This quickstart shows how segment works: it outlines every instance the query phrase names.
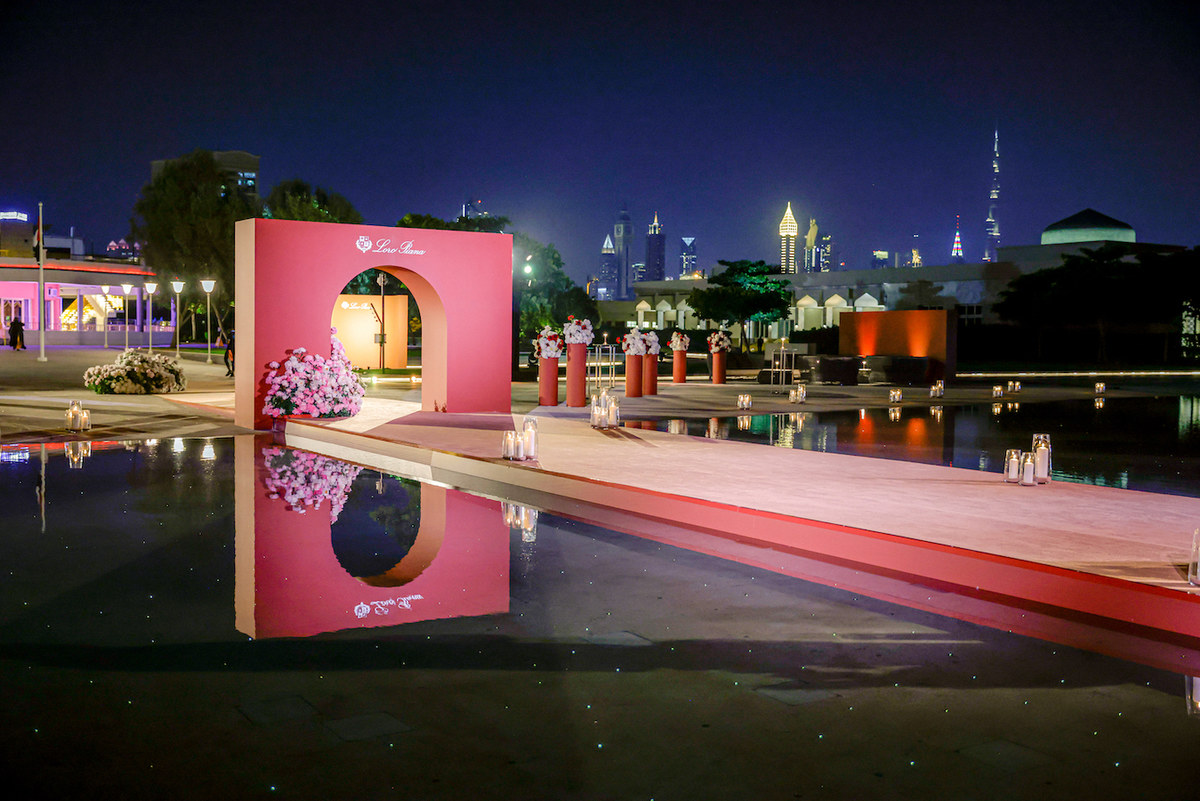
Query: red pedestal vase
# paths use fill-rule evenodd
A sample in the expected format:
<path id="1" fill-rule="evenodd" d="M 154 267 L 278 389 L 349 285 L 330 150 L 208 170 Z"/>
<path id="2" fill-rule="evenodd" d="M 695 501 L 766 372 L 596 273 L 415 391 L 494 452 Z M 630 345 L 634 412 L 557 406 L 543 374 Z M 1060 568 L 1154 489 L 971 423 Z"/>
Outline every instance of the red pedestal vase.
<path id="1" fill-rule="evenodd" d="M 643 364 L 642 381 L 643 395 L 657 395 L 658 375 L 658 366 L 659 354 L 647 354 L 643 355 Z"/>
<path id="2" fill-rule="evenodd" d="M 673 362 L 672 366 L 673 378 L 673 383 L 686 383 L 687 361 L 687 352 L 684 350 L 675 350 L 673 353 Z"/>
<path id="3" fill-rule="evenodd" d="M 726 365 L 727 351 L 719 351 L 711 354 L 712 358 L 712 384 L 724 384 L 726 377 Z"/>
<path id="4" fill-rule="evenodd" d="M 641 353 L 637 355 L 626 355 L 625 374 L 625 396 L 629 398 L 642 396 L 642 381 L 643 361 L 644 357 Z"/>
<path id="5" fill-rule="evenodd" d="M 586 371 L 587 345 L 583 343 L 568 343 L 567 347 L 566 394 L 566 406 L 571 407 L 582 407 L 587 405 L 586 390 Z"/>
<path id="6" fill-rule="evenodd" d="M 558 358 L 539 358 L 539 381 L 538 402 L 540 406 L 558 406 Z"/>

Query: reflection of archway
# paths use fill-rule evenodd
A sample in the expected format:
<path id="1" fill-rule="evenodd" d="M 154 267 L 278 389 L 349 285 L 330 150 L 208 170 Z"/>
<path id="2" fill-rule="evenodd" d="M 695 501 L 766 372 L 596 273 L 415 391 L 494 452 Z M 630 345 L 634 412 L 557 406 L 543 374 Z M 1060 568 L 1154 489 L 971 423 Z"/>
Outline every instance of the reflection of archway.
<path id="1" fill-rule="evenodd" d="M 372 267 L 389 273 L 406 285 L 422 312 L 422 407 L 428 411 L 440 406 L 452 412 L 505 412 L 511 409 L 510 371 L 511 351 L 511 235 L 255 219 L 236 223 L 236 328 L 237 332 L 235 422 L 241 426 L 260 429 L 268 427 L 271 419 L 262 414 L 266 389 L 263 379 L 268 361 L 282 359 L 291 348 L 304 347 L 314 354 L 329 356 L 329 311 L 341 289 L 356 275 Z"/>
<path id="2" fill-rule="evenodd" d="M 342 629 L 393 625 L 412 621 L 498 613 L 508 610 L 509 531 L 498 502 L 429 484 L 419 484 L 421 515 L 414 565 L 402 566 L 407 575 L 402 583 L 366 583 L 349 574 L 339 561 L 332 543 L 332 503 L 324 502 L 301 513 L 266 485 L 271 471 L 266 456 L 271 451 L 261 437 L 237 437 L 235 441 L 235 622 L 238 630 L 254 638 L 309 635 Z M 365 470 L 357 477 L 352 496 L 360 492 L 360 483 L 372 483 L 372 474 Z M 293 479 L 303 482 L 305 477 L 297 472 Z"/>
<path id="3" fill-rule="evenodd" d="M 331 526 L 331 539 L 334 555 L 345 570 L 364 584 L 374 587 L 399 587 L 407 584 L 422 574 L 435 559 L 445 538 L 445 490 L 411 480 L 380 474 L 377 480 L 371 471 L 364 471 L 356 478 L 356 484 L 338 518 Z"/>

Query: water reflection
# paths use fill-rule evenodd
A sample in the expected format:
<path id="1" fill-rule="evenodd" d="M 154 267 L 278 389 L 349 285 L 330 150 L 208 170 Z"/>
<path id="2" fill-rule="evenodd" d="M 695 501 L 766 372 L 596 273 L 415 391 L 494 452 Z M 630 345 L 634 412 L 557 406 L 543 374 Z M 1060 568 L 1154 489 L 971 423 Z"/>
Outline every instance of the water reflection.
<path id="1" fill-rule="evenodd" d="M 656 427 L 674 434 L 759 443 L 775 446 L 945 465 L 987 471 L 996 470 L 1007 448 L 1022 447 L 1034 431 L 1049 431 L 1055 434 L 1055 464 L 1052 476 L 1057 480 L 1200 497 L 1200 396 L 1152 398 L 1104 398 L 1031 404 L 1012 401 L 977 406 L 913 405 L 848 411 L 769 414 L 727 418 L 659 420 Z"/>
<path id="2" fill-rule="evenodd" d="M 337 459 L 239 437 L 236 444 L 236 625 L 239 631 L 256 638 L 309 635 L 342 629 L 387 626 L 414 621 L 498 613 L 508 611 L 508 529 L 497 502 L 403 477 L 374 472 Z"/>

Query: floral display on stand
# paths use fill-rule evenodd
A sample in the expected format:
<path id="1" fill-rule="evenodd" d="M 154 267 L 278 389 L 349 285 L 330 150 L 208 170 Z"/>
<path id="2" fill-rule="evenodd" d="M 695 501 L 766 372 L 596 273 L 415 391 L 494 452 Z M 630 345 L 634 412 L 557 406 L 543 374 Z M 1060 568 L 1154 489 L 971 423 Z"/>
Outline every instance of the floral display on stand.
<path id="1" fill-rule="evenodd" d="M 85 386 L 99 394 L 154 394 L 185 390 L 187 382 L 182 370 L 176 361 L 164 355 L 138 350 L 129 349 L 120 354 L 113 364 L 93 366 L 84 372 L 83 379 Z"/>
<path id="2" fill-rule="evenodd" d="M 652 355 L 656 355 L 660 353 L 661 348 L 657 333 L 654 331 L 647 331 L 642 334 L 646 349 L 645 353 Z"/>
<path id="3" fill-rule="evenodd" d="M 559 358 L 562 354 L 563 346 L 562 337 L 550 327 L 546 326 L 542 330 L 536 340 L 533 341 L 536 349 L 536 354 L 538 358 L 547 358 L 552 359 Z"/>
<path id="4" fill-rule="evenodd" d="M 643 355 L 647 353 L 647 344 L 643 334 L 636 328 L 634 328 L 624 336 L 622 340 L 622 349 L 626 355 Z"/>
<path id="5" fill-rule="evenodd" d="M 268 472 L 263 482 L 270 498 L 284 500 L 291 510 L 303 514 L 310 509 L 319 510 L 323 502 L 329 500 L 332 522 L 336 522 L 348 497 L 353 482 L 363 468 L 343 461 L 304 451 L 280 447 L 272 447 L 263 449 L 264 464 Z"/>
<path id="6" fill-rule="evenodd" d="M 594 337 L 593 327 L 591 321 L 587 319 L 576 319 L 574 315 L 570 315 L 564 327 L 563 333 L 566 344 L 589 344 L 593 341 Z"/>
<path id="7" fill-rule="evenodd" d="M 723 352 L 731 350 L 731 340 L 727 331 L 715 331 L 707 337 L 708 346 L 711 353 Z"/>
<path id="8" fill-rule="evenodd" d="M 336 328 L 331 328 L 331 356 L 328 360 L 319 355 L 309 354 L 305 348 L 295 348 L 283 363 L 272 361 L 267 365 L 270 369 L 265 378 L 268 390 L 262 414 L 274 417 L 297 414 L 310 415 L 314 417 L 339 417 L 356 415 L 361 409 L 365 388 L 361 378 L 353 370 L 341 342 L 336 337 Z"/>
<path id="9" fill-rule="evenodd" d="M 690 337 L 679 331 L 674 331 L 669 342 L 669 347 L 675 351 L 686 351 L 690 345 Z"/>

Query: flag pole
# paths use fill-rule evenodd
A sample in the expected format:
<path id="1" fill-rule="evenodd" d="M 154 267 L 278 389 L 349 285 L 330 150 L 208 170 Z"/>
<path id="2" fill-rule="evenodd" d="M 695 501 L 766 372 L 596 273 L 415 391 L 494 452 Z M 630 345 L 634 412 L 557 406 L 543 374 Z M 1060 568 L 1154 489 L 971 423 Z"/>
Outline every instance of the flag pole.
<path id="1" fill-rule="evenodd" d="M 46 363 L 45 348 L 46 315 L 44 271 L 45 247 L 43 232 L 43 202 L 38 202 L 38 304 L 39 350 L 37 361 Z"/>

